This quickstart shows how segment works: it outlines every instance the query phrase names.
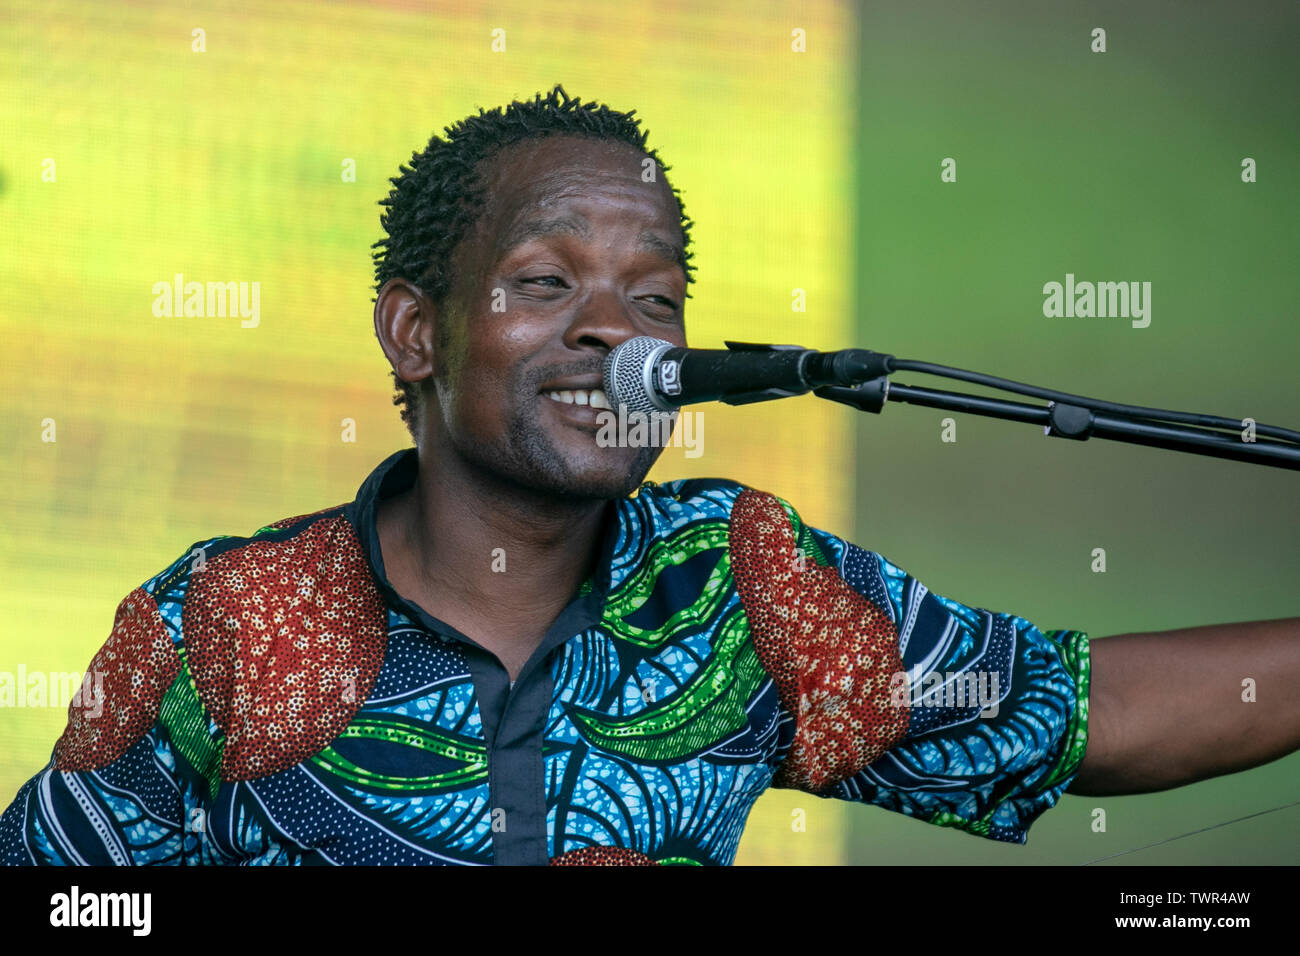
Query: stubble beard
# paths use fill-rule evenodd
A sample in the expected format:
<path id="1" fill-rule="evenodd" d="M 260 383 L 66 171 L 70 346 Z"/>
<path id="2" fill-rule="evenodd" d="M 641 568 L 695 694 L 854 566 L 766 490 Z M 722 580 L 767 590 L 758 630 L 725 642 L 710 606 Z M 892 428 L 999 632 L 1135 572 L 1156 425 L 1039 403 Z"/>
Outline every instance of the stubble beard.
<path id="1" fill-rule="evenodd" d="M 540 421 L 540 401 L 552 401 L 546 397 L 530 402 L 522 395 L 517 395 L 514 414 L 509 425 L 509 445 L 514 461 L 511 470 L 517 482 L 530 490 L 567 501 L 619 499 L 630 495 L 643 481 L 662 449 L 649 446 L 638 448 L 623 472 L 600 469 L 583 473 L 576 470 L 549 438 Z M 619 450 L 611 449 L 606 452 L 611 455 L 620 454 Z M 596 448 L 594 433 L 590 440 Z"/>
<path id="2" fill-rule="evenodd" d="M 625 469 L 594 468 L 584 473 L 575 468 L 550 438 L 541 420 L 541 402 L 552 400 L 539 393 L 539 386 L 548 379 L 582 372 L 571 367 L 562 369 L 536 369 L 516 374 L 511 385 L 512 403 L 503 446 L 494 447 L 470 440 L 454 442 L 461 457 L 497 481 L 538 497 L 568 504 L 624 498 L 639 487 L 663 449 L 652 445 L 636 448 Z M 598 449 L 594 433 L 589 437 L 597 455 L 620 456 L 626 453 L 624 449 Z"/>

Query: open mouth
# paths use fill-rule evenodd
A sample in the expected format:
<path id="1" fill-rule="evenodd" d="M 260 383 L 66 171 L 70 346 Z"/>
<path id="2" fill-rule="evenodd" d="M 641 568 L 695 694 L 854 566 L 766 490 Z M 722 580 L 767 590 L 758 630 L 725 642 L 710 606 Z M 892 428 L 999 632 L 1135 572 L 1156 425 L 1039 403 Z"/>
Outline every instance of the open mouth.
<path id="1" fill-rule="evenodd" d="M 595 409 L 612 409 L 607 397 L 603 389 L 594 388 L 590 389 L 577 389 L 549 390 L 542 393 L 551 400 L 560 404 L 578 406 L 584 406 Z"/>

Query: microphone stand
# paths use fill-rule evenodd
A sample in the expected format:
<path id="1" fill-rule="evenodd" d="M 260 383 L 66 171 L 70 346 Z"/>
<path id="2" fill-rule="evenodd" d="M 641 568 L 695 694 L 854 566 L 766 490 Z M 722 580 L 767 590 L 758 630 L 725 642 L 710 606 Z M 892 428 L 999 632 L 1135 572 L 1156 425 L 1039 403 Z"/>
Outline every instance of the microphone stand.
<path id="1" fill-rule="evenodd" d="M 1055 402 L 1040 406 L 941 390 L 891 384 L 886 376 L 852 388 L 829 386 L 813 390 L 817 396 L 879 414 L 887 401 L 965 412 L 983 416 L 1043 425 L 1045 435 L 1082 441 L 1095 437 L 1266 465 L 1300 471 L 1300 445 L 1266 441 L 1246 442 L 1222 432 L 1165 423 L 1149 419 L 1100 413 L 1085 407 Z"/>
<path id="2" fill-rule="evenodd" d="M 1047 436 L 1083 441 L 1094 437 L 1300 471 L 1300 432 L 1255 423 L 1253 435 L 1265 435 L 1265 440 L 1244 440 L 1247 422 L 1211 415 L 1136 407 L 1077 396 L 964 370 L 860 350 L 848 350 L 862 355 L 863 367 L 884 368 L 891 372 L 905 370 L 965 380 L 989 387 L 1049 399 L 1045 406 L 956 392 L 891 383 L 888 374 L 868 378 L 855 385 L 828 385 L 812 389 L 814 395 L 873 413 L 880 414 L 889 401 L 1042 425 Z M 789 348 L 726 342 L 727 347 L 743 350 Z"/>

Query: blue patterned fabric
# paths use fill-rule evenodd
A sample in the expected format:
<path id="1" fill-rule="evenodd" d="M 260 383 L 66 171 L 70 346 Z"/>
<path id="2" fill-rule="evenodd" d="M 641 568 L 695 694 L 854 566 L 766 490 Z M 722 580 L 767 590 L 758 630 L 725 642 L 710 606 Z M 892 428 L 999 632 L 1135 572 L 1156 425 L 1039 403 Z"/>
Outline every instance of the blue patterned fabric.
<path id="1" fill-rule="evenodd" d="M 375 504 L 414 482 L 415 454 L 407 450 L 379 465 L 350 504 L 274 524 L 251 535 L 201 541 L 122 601 L 111 636 L 89 668 L 104 673 L 107 697 L 97 718 L 74 707 L 48 766 L 24 785 L 0 820 L 0 859 L 9 864 L 731 864 L 754 801 L 769 787 L 786 787 L 876 806 L 999 841 L 1024 843 L 1030 823 L 1058 800 L 1076 773 L 1087 743 L 1088 639 L 1081 631 L 1038 629 L 1021 617 L 978 609 L 940 597 L 885 558 L 804 523 L 788 502 L 723 479 L 652 483 L 614 505 L 596 574 L 574 595 L 512 687 L 496 656 L 394 592 L 385 575 L 374 522 Z"/>

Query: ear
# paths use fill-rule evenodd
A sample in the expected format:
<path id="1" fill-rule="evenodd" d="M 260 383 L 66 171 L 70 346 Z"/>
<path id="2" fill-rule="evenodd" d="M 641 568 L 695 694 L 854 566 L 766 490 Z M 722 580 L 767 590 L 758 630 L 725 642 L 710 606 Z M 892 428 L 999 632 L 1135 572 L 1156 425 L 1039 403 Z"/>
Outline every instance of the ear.
<path id="1" fill-rule="evenodd" d="M 416 285 L 404 279 L 394 278 L 386 282 L 377 295 L 374 313 L 375 333 L 397 377 L 406 382 L 419 383 L 438 373 L 443 359 L 440 349 L 435 345 L 437 327 L 441 317 L 432 300 Z"/>

